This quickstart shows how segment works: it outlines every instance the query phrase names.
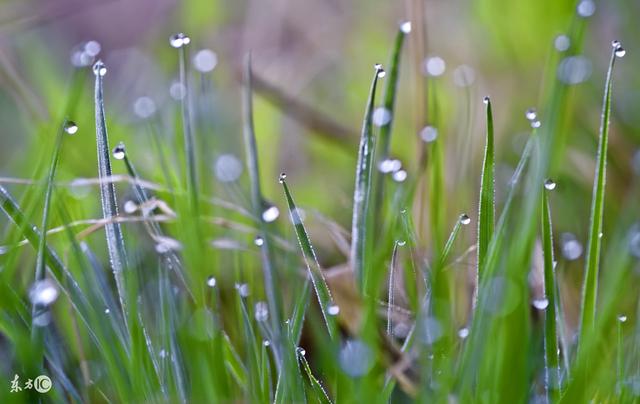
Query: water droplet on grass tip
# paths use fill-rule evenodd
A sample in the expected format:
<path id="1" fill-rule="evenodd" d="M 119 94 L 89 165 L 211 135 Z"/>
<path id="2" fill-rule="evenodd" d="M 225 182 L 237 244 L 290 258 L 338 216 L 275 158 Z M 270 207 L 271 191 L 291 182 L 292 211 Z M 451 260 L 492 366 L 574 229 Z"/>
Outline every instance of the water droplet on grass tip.
<path id="1" fill-rule="evenodd" d="M 391 120 L 392 116 L 390 111 L 386 108 L 382 107 L 379 107 L 374 110 L 372 117 L 373 124 L 379 127 L 388 124 Z"/>
<path id="2" fill-rule="evenodd" d="M 101 77 L 106 75 L 107 71 L 107 69 L 104 63 L 100 60 L 98 60 L 93 66 L 93 72 L 96 76 L 100 76 Z"/>
<path id="3" fill-rule="evenodd" d="M 40 281 L 36 281 L 31 288 L 29 292 L 29 298 L 33 305 L 45 306 L 49 306 L 57 299 L 59 295 L 59 291 L 56 285 L 51 279 L 45 279 Z"/>
<path id="4" fill-rule="evenodd" d="M 461 214 L 459 220 L 462 225 L 466 225 L 470 224 L 471 220 L 471 218 L 466 214 Z"/>
<path id="5" fill-rule="evenodd" d="M 172 35 L 170 38 L 170 45 L 175 48 L 181 48 L 186 45 L 190 44 L 190 37 L 189 37 L 183 33 L 179 33 Z"/>
<path id="6" fill-rule="evenodd" d="M 245 298 L 249 296 L 249 289 L 248 284 L 244 283 L 236 283 L 235 287 L 238 292 L 240 295 L 240 296 Z"/>
<path id="7" fill-rule="evenodd" d="M 306 351 L 305 349 L 301 347 L 297 347 L 296 351 L 297 351 L 298 354 L 304 356 L 306 355 Z"/>
<path id="8" fill-rule="evenodd" d="M 108 315 L 109 313 L 110 315 L 110 310 L 109 308 L 105 308 L 104 313 Z"/>
<path id="9" fill-rule="evenodd" d="M 282 172 L 279 176 L 279 183 L 284 183 L 284 181 L 285 181 L 287 177 L 286 173 Z"/>
<path id="10" fill-rule="evenodd" d="M 254 244 L 257 246 L 262 246 L 264 243 L 264 239 L 260 236 L 256 236 L 254 240 Z"/>
<path id="11" fill-rule="evenodd" d="M 132 214 L 136 212 L 138 210 L 138 206 L 135 202 L 131 200 L 127 200 L 124 204 L 123 206 L 124 212 L 128 214 Z"/>
<path id="12" fill-rule="evenodd" d="M 621 58 L 625 56 L 626 54 L 626 50 L 620 46 L 615 49 L 615 56 Z"/>
<path id="13" fill-rule="evenodd" d="M 411 32 L 412 28 L 411 22 L 410 21 L 406 21 L 402 23 L 401 22 L 400 29 L 404 34 L 407 34 Z"/>
<path id="14" fill-rule="evenodd" d="M 203 49 L 198 51 L 194 57 L 193 62 L 195 69 L 202 73 L 206 73 L 212 71 L 216 66 L 218 62 L 218 58 L 215 52 L 209 49 Z"/>
<path id="15" fill-rule="evenodd" d="M 619 315 L 617 319 L 618 319 L 619 322 L 623 323 L 627 321 L 627 316 L 625 315 Z"/>
<path id="16" fill-rule="evenodd" d="M 546 181 L 545 179 L 544 185 L 545 189 L 550 190 L 554 190 L 556 187 L 556 183 L 551 179 L 547 179 Z"/>
<path id="17" fill-rule="evenodd" d="M 273 205 L 267 205 L 266 209 L 264 210 L 262 214 L 262 218 L 264 222 L 270 223 L 276 220 L 279 216 L 280 212 L 277 206 Z"/>
<path id="18" fill-rule="evenodd" d="M 392 159 L 388 158 L 380 162 L 378 166 L 379 171 L 385 174 L 392 173 L 397 171 L 401 169 L 402 165 L 400 160 L 396 159 Z"/>
<path id="19" fill-rule="evenodd" d="M 335 304 L 330 304 L 327 308 L 327 313 L 332 316 L 335 316 L 339 314 L 340 310 L 339 306 Z"/>
<path id="20" fill-rule="evenodd" d="M 428 143 L 432 142 L 436 140 L 438 135 L 438 131 L 435 127 L 431 126 L 425 126 L 420 132 L 420 136 L 423 141 Z"/>
<path id="21" fill-rule="evenodd" d="M 66 121 L 64 125 L 64 130 L 67 134 L 72 135 L 78 132 L 78 128 L 77 124 L 73 121 L 69 121 L 71 120 L 67 121 Z"/>
<path id="22" fill-rule="evenodd" d="M 396 182 L 400 183 L 405 181 L 407 177 L 407 173 L 406 171 L 401 169 L 397 171 L 392 174 L 392 179 Z"/>
<path id="23" fill-rule="evenodd" d="M 566 35 L 562 34 L 555 37 L 554 44 L 555 49 L 561 52 L 563 52 L 569 49 L 570 45 L 570 38 Z"/>
<path id="24" fill-rule="evenodd" d="M 263 322 L 267 320 L 268 318 L 268 307 L 265 301 L 260 301 L 255 304 L 254 313 L 255 320 L 259 322 Z"/>
<path id="25" fill-rule="evenodd" d="M 570 233 L 562 233 L 560 237 L 561 243 L 561 251 L 564 258 L 568 260 L 575 260 L 579 258 L 582 254 L 583 250 L 582 244 L 577 240 L 574 234 Z"/>
<path id="26" fill-rule="evenodd" d="M 206 281 L 207 286 L 211 288 L 215 287 L 217 283 L 217 282 L 216 278 L 213 276 L 209 276 Z"/>
<path id="27" fill-rule="evenodd" d="M 268 347 L 272 344 L 271 343 L 269 340 L 263 340 L 263 346 Z"/>
<path id="28" fill-rule="evenodd" d="M 461 339 L 465 339 L 468 337 L 469 333 L 469 329 L 465 327 L 464 327 L 460 329 L 459 328 L 458 335 Z"/>
<path id="29" fill-rule="evenodd" d="M 126 152 L 125 146 L 123 142 L 120 142 L 114 148 L 112 152 L 113 157 L 118 160 L 121 160 L 125 158 Z"/>
<path id="30" fill-rule="evenodd" d="M 446 63 L 441 57 L 437 56 L 433 56 L 428 58 L 423 61 L 423 73 L 431 76 L 436 77 L 440 76 L 445 73 L 446 67 Z"/>
<path id="31" fill-rule="evenodd" d="M 486 105 L 488 105 L 490 101 L 490 97 L 489 96 L 485 96 L 484 98 L 483 96 L 483 103 Z"/>
<path id="32" fill-rule="evenodd" d="M 592 16 L 595 12 L 596 6 L 594 1 L 592 0 L 582 0 L 577 6 L 577 12 L 580 17 L 586 18 Z"/>
<path id="33" fill-rule="evenodd" d="M 537 112 L 535 108 L 530 108 L 525 111 L 525 116 L 527 120 L 532 121 L 536 119 L 537 117 Z"/>
<path id="34" fill-rule="evenodd" d="M 383 78 L 386 76 L 386 72 L 381 64 L 378 63 L 374 65 L 374 67 L 377 72 L 377 77 L 379 78 Z"/>
<path id="35" fill-rule="evenodd" d="M 541 121 L 536 119 L 532 121 L 531 122 L 530 124 L 532 128 L 539 128 L 541 125 Z"/>
<path id="36" fill-rule="evenodd" d="M 542 299 L 535 299 L 532 301 L 532 305 L 537 309 L 540 310 L 544 310 L 548 307 L 549 303 L 549 300 L 545 298 L 540 298 Z"/>

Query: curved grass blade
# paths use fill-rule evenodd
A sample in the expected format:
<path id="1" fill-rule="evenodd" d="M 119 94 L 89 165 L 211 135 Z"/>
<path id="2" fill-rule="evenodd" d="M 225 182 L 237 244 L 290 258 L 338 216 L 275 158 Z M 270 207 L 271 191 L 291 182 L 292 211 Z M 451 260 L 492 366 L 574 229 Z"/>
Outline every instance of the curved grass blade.
<path id="1" fill-rule="evenodd" d="M 111 220 L 118 216 L 117 200 L 114 183 L 110 182 L 101 182 L 100 187 L 103 218 L 110 221 L 105 226 L 108 251 L 116 286 L 125 323 L 127 322 L 126 291 L 123 272 L 127 266 L 127 261 L 123 236 L 121 230 L 120 224 Z M 104 107 L 103 86 L 103 77 L 106 72 L 106 67 L 101 61 L 97 61 L 93 68 L 95 76 L 95 120 L 99 178 L 102 179 L 110 177 L 112 173 Z"/>
<path id="2" fill-rule="evenodd" d="M 395 241 L 393 249 L 391 259 L 389 266 L 388 294 L 387 311 L 387 335 L 392 336 L 393 325 L 392 322 L 392 313 L 394 305 L 394 281 L 395 283 L 394 275 L 395 269 L 397 265 L 398 241 Z"/>
<path id="3" fill-rule="evenodd" d="M 271 324 L 274 335 L 274 351 L 276 355 L 276 363 L 280 366 L 281 362 L 280 357 L 281 347 L 280 300 L 275 287 L 276 278 L 269 241 L 267 225 L 263 219 L 262 212 L 264 205 L 260 183 L 258 157 L 253 117 L 252 80 L 251 55 L 248 55 L 245 62 L 244 76 L 245 84 L 243 94 L 243 129 L 247 159 L 247 166 L 250 178 L 251 192 L 252 212 L 259 224 L 259 234 L 262 238 L 261 253 L 265 293 L 270 314 Z"/>
<path id="4" fill-rule="evenodd" d="M 331 338 L 337 337 L 337 326 L 334 315 L 330 312 L 334 306 L 330 291 L 323 276 L 322 271 L 307 233 L 297 207 L 293 199 L 285 179 L 285 175 L 281 173 L 280 180 L 286 197 L 290 215 L 309 275 L 315 291 L 328 332 Z M 291 333 L 294 337 L 298 335 L 301 328 L 301 322 L 295 323 Z"/>
<path id="5" fill-rule="evenodd" d="M 614 42 L 605 84 L 596 167 L 591 206 L 589 238 L 585 264 L 585 274 L 582 293 L 581 315 L 578 348 L 579 353 L 581 342 L 585 340 L 586 335 L 592 331 L 595 323 L 599 265 L 602 239 L 604 204 L 606 177 L 607 153 L 611 101 L 611 96 L 613 77 L 613 70 L 618 51 L 621 47 L 618 42 Z"/>
<path id="6" fill-rule="evenodd" d="M 465 214 L 461 214 L 455 224 L 447 240 L 440 256 L 440 265 L 443 269 L 445 267 L 450 254 L 452 250 L 458 234 L 462 224 L 469 220 L 469 217 Z"/>
<path id="7" fill-rule="evenodd" d="M 366 268 L 367 250 L 367 239 L 366 235 L 368 210 L 371 188 L 372 165 L 374 150 L 374 143 L 372 119 L 378 77 L 384 77 L 385 73 L 381 65 L 375 64 L 375 72 L 371 86 L 367 105 L 364 116 L 358 155 L 353 202 L 352 233 L 350 262 L 356 276 L 356 280 L 361 292 L 365 291 L 367 280 Z"/>
<path id="8" fill-rule="evenodd" d="M 302 364 L 305 371 L 309 379 L 309 381 L 315 394 L 316 400 L 321 403 L 327 403 L 331 404 L 332 402 L 323 386 L 321 384 L 319 380 L 314 376 L 307 360 L 304 354 L 300 350 L 297 353 L 299 360 Z"/>
<path id="9" fill-rule="evenodd" d="M 552 224 L 548 195 L 543 192 L 542 203 L 542 232 L 544 264 L 544 291 L 548 304 L 545 311 L 544 330 L 545 366 L 545 376 L 546 388 L 549 402 L 556 402 L 559 394 L 559 382 L 560 370 L 559 365 L 557 324 L 556 305 L 556 296 L 557 288 L 555 274 L 553 247 Z"/>
<path id="10" fill-rule="evenodd" d="M 487 127 L 486 142 L 482 172 L 480 192 L 480 196 L 478 220 L 477 263 L 478 267 L 477 272 L 477 281 L 479 282 L 482 274 L 488 249 L 494 230 L 495 206 L 495 160 L 493 120 L 491 104 L 489 97 L 485 97 L 484 102 L 486 106 Z"/>

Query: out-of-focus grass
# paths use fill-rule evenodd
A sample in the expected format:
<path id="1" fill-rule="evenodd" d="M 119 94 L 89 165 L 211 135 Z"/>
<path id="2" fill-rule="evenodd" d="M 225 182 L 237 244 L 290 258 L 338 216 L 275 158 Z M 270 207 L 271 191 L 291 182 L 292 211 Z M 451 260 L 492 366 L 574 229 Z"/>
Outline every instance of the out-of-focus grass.
<path id="1" fill-rule="evenodd" d="M 595 401 L 631 402 L 639 398 L 637 264 L 640 253 L 637 178 L 635 93 L 636 5 L 551 2 L 500 4 L 496 1 L 425 3 L 426 22 L 398 6 L 376 1 L 349 7 L 308 0 L 265 12 L 268 3 L 227 4 L 196 1 L 148 18 L 150 31 L 123 42 L 122 35 L 143 26 L 122 24 L 117 31 L 99 38 L 109 73 L 95 78 L 88 66 L 69 68 L 67 57 L 71 46 L 43 23 L 29 30 L 23 21 L 11 25 L 11 51 L 2 52 L 0 111 L 5 129 L 0 135 L 0 227 L 0 373 L 4 379 L 0 401 L 160 401 L 351 402 L 413 399 L 458 402 Z M 609 35 L 620 36 L 630 52 L 608 75 L 604 106 L 600 103 Z M 366 96 L 371 65 L 392 55 L 380 102 Z M 55 385 L 45 396 L 34 391 L 10 392 L 10 381 L 18 374 L 23 382 L 47 373 Z M 30 313 L 45 266 L 51 280 L 46 316 Z M 173 27 L 189 31 L 191 42 L 175 51 L 165 41 Z M 91 7 L 83 17 L 51 17 L 79 30 L 93 19 Z M 60 137 L 60 110 L 78 125 L 77 135 Z M 124 140 L 128 146 L 121 165 L 106 145 L 106 126 L 112 146 Z M 485 134 L 481 96 L 491 94 Z M 283 195 L 276 176 L 284 170 L 290 175 Z M 96 14 L 106 21 L 118 21 L 108 6 Z M 363 109 L 365 113 L 360 154 L 356 135 Z M 385 124 L 375 118 L 378 105 L 391 114 Z M 240 61 L 249 50 L 254 57 L 253 71 Z M 414 31 L 396 30 L 405 17 L 411 19 Z M 545 191 L 543 181 L 555 177 L 558 189 Z M 101 146 L 96 171 L 94 126 Z M 522 112 L 537 103 L 539 112 L 523 119 Z M 420 138 L 427 125 L 436 130 L 436 137 Z M 93 185 L 79 185 L 82 177 L 99 178 Z M 86 83 L 96 78 L 96 101 Z M 99 218 L 96 223 L 71 225 L 78 220 Z M 217 59 L 200 49 L 214 47 Z M 595 129 L 602 108 L 601 135 Z M 132 177 L 127 183 L 113 173 Z M 426 30 L 426 40 L 414 40 Z"/>

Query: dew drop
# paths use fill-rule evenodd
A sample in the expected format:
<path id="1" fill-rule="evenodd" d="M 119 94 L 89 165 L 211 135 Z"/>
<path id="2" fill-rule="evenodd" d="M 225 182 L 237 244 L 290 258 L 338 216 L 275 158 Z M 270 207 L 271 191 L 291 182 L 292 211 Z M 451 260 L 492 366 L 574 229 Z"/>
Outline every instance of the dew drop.
<path id="1" fill-rule="evenodd" d="M 581 243 L 577 239 L 575 235 L 571 233 L 562 233 L 560 237 L 561 243 L 561 251 L 564 258 L 570 261 L 578 259 L 582 255 L 583 251 L 583 247 Z"/>
<path id="2" fill-rule="evenodd" d="M 174 100 L 178 101 L 183 99 L 186 95 L 186 89 L 184 85 L 180 82 L 176 81 L 171 84 L 169 91 L 170 95 Z"/>
<path id="3" fill-rule="evenodd" d="M 84 44 L 84 52 L 88 55 L 92 57 L 96 56 L 100 53 L 101 49 L 101 44 L 98 42 L 94 40 L 90 40 Z"/>
<path id="4" fill-rule="evenodd" d="M 530 108 L 526 110 L 525 115 L 526 119 L 530 121 L 532 121 L 536 119 L 537 117 L 537 112 L 535 108 Z"/>
<path id="5" fill-rule="evenodd" d="M 372 118 L 373 124 L 379 127 L 386 125 L 390 122 L 392 117 L 391 112 L 387 108 L 383 107 L 378 107 L 373 111 Z"/>
<path id="6" fill-rule="evenodd" d="M 400 170 L 402 165 L 400 160 L 396 159 L 392 159 L 390 158 L 384 160 L 379 163 L 378 167 L 379 171 L 385 174 L 392 173 L 397 171 Z"/>
<path id="7" fill-rule="evenodd" d="M 138 210 L 138 206 L 135 202 L 131 200 L 127 200 L 124 204 L 123 206 L 124 212 L 128 214 L 132 214 L 136 212 Z"/>
<path id="8" fill-rule="evenodd" d="M 100 76 L 101 77 L 106 75 L 107 71 L 107 69 L 104 63 L 100 60 L 97 60 L 93 66 L 93 71 L 96 76 Z"/>
<path id="9" fill-rule="evenodd" d="M 544 310 L 548 307 L 549 303 L 549 300 L 545 298 L 540 298 L 542 299 L 535 299 L 532 301 L 532 305 L 537 309 L 540 310 Z"/>
<path id="10" fill-rule="evenodd" d="M 202 73 L 206 73 L 212 71 L 216 66 L 218 62 L 218 58 L 216 53 L 209 49 L 203 49 L 198 51 L 194 57 L 193 62 L 195 69 Z"/>
<path id="11" fill-rule="evenodd" d="M 611 46 L 615 49 L 619 48 L 621 46 L 621 42 L 618 40 L 614 40 L 611 42 Z"/>
<path id="12" fill-rule="evenodd" d="M 406 245 L 406 241 L 404 240 L 397 240 L 396 243 L 398 246 L 402 246 L 401 247 Z"/>
<path id="13" fill-rule="evenodd" d="M 410 21 L 404 21 L 406 22 L 402 22 L 400 26 L 400 30 L 405 34 L 409 34 L 410 33 L 412 29 L 412 25 Z"/>
<path id="14" fill-rule="evenodd" d="M 263 346 L 268 347 L 272 344 L 271 343 L 269 340 L 263 340 Z"/>
<path id="15" fill-rule="evenodd" d="M 206 281 L 207 286 L 211 288 L 215 287 L 217 283 L 217 282 L 216 278 L 213 276 L 209 276 Z"/>
<path id="16" fill-rule="evenodd" d="M 181 48 L 186 45 L 190 44 L 190 38 L 186 35 L 183 33 L 179 33 L 172 35 L 170 38 L 170 45 L 175 48 Z"/>
<path id="17" fill-rule="evenodd" d="M 465 339 L 468 337 L 469 333 L 469 329 L 465 327 L 458 329 L 458 335 L 461 339 Z"/>
<path id="18" fill-rule="evenodd" d="M 619 315 L 617 318 L 619 322 L 623 323 L 627 321 L 627 319 L 628 319 L 626 315 Z"/>
<path id="19" fill-rule="evenodd" d="M 432 142 L 436 140 L 438 135 L 438 131 L 435 127 L 431 126 L 425 126 L 420 132 L 420 137 L 423 141 L 428 143 Z"/>
<path id="20" fill-rule="evenodd" d="M 400 169 L 392 174 L 392 179 L 396 182 L 400 183 L 405 181 L 407 177 L 407 172 L 404 170 Z"/>
<path id="21" fill-rule="evenodd" d="M 547 179 L 546 181 L 545 179 L 544 185 L 545 189 L 550 190 L 554 190 L 556 187 L 556 183 L 551 179 Z"/>
<path id="22" fill-rule="evenodd" d="M 268 308 L 267 303 L 263 301 L 260 301 L 255 304 L 254 313 L 255 320 L 259 322 L 263 322 L 267 320 L 268 318 Z"/>
<path id="23" fill-rule="evenodd" d="M 298 354 L 304 356 L 306 355 L 306 351 L 305 349 L 301 347 L 297 347 L 296 351 L 297 351 Z"/>
<path id="24" fill-rule="evenodd" d="M 327 313 L 332 316 L 335 316 L 339 314 L 340 310 L 339 306 L 335 304 L 330 304 L 327 309 Z"/>
<path id="25" fill-rule="evenodd" d="M 377 72 L 377 77 L 379 78 L 383 78 L 386 76 L 386 72 L 381 64 L 378 63 L 374 65 L 374 67 Z"/>
<path id="26" fill-rule="evenodd" d="M 587 18 L 592 16 L 595 12 L 596 6 L 593 0 L 582 0 L 577 6 L 577 12 L 580 17 Z"/>
<path id="27" fill-rule="evenodd" d="M 59 291 L 56 285 L 51 279 L 45 279 L 40 281 L 36 281 L 31 288 L 29 292 L 29 298 L 33 305 L 45 306 L 49 306 L 57 299 L 59 295 Z"/>
<path id="28" fill-rule="evenodd" d="M 488 105 L 490 101 L 490 97 L 489 96 L 485 96 L 484 98 L 483 96 L 483 103 L 486 105 Z"/>
<path id="29" fill-rule="evenodd" d="M 541 127 L 541 121 L 536 119 L 535 119 L 531 121 L 530 126 L 533 128 L 537 128 Z"/>
<path id="30" fill-rule="evenodd" d="M 339 354 L 339 362 L 341 367 L 345 373 L 352 377 L 359 377 L 367 374 L 373 365 L 373 357 L 371 349 L 362 341 L 353 339 L 347 341 L 342 347 Z"/>
<path id="31" fill-rule="evenodd" d="M 437 56 L 433 56 L 428 58 L 423 61 L 423 73 L 431 76 L 436 77 L 440 76 L 445 73 L 446 67 L 446 63 L 441 57 Z"/>
<path id="32" fill-rule="evenodd" d="M 155 245 L 155 249 L 157 253 L 161 254 L 165 254 L 171 251 L 171 247 L 168 244 L 160 242 Z"/>
<path id="33" fill-rule="evenodd" d="M 466 214 L 462 214 L 459 219 L 460 223 L 464 225 L 466 225 L 470 224 L 471 220 L 471 218 Z"/>
<path id="34" fill-rule="evenodd" d="M 109 308 L 105 308 L 104 313 L 108 315 L 109 313 L 110 315 L 110 310 Z"/>
<path id="35" fill-rule="evenodd" d="M 262 246 L 264 244 L 264 240 L 263 237 L 260 236 L 256 236 L 254 240 L 254 244 L 257 246 Z"/>
<path id="36" fill-rule="evenodd" d="M 570 39 L 567 35 L 561 34 L 555 37 L 554 44 L 555 49 L 561 52 L 567 51 L 569 48 L 571 43 Z"/>
<path id="37" fill-rule="evenodd" d="M 236 283 L 235 287 L 238 292 L 240 295 L 240 296 L 245 298 L 249 296 L 249 289 L 248 284 L 244 283 Z"/>
<path id="38" fill-rule="evenodd" d="M 603 234 L 604 236 L 603 232 L 601 232 L 598 234 L 598 238 L 601 238 L 599 239 L 603 238 Z"/>
<path id="39" fill-rule="evenodd" d="M 287 177 L 286 173 L 282 172 L 281 174 L 280 172 L 279 179 L 278 178 L 280 184 L 284 183 Z"/>
<path id="40" fill-rule="evenodd" d="M 626 54 L 626 50 L 622 47 L 620 46 L 615 49 L 615 56 L 621 58 L 625 56 Z"/>
<path id="41" fill-rule="evenodd" d="M 114 148 L 112 152 L 113 157 L 118 160 L 121 160 L 125 158 L 126 150 L 125 151 L 125 146 L 123 142 L 120 142 Z"/>
<path id="42" fill-rule="evenodd" d="M 262 218 L 264 222 L 270 223 L 275 221 L 279 216 L 280 212 L 277 206 L 273 205 L 268 205 L 264 211 L 262 213 Z"/>
<path id="43" fill-rule="evenodd" d="M 73 121 L 67 120 L 64 125 L 64 130 L 67 134 L 72 135 L 78 132 L 78 128 L 77 124 Z"/>

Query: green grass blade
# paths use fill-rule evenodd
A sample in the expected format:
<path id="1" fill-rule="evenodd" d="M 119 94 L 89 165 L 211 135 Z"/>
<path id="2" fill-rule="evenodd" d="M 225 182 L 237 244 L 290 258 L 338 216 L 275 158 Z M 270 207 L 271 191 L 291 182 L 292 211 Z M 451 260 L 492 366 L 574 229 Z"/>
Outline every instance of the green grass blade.
<path id="1" fill-rule="evenodd" d="M 393 248 L 391 259 L 389 266 L 388 294 L 387 307 L 387 335 L 392 336 L 393 327 L 392 320 L 392 313 L 394 305 L 394 287 L 395 281 L 394 274 L 397 264 L 398 242 L 396 241 Z"/>
<path id="2" fill-rule="evenodd" d="M 442 267 L 446 266 L 447 261 L 452 250 L 458 234 L 461 227 L 461 225 L 465 225 L 469 223 L 470 219 L 467 214 L 461 214 L 455 224 L 447 240 L 440 256 L 440 266 Z"/>
<path id="3" fill-rule="evenodd" d="M 556 295 L 557 289 L 554 264 L 552 224 L 548 195 L 543 192 L 542 203 L 542 230 L 544 265 L 544 289 L 547 306 L 545 311 L 544 328 L 545 368 L 546 388 L 549 402 L 554 402 L 558 399 L 560 370 L 559 365 L 557 324 L 556 305 Z"/>
<path id="4" fill-rule="evenodd" d="M 267 225 L 263 218 L 262 213 L 264 206 L 264 201 L 261 190 L 259 174 L 258 154 L 253 120 L 252 79 L 251 57 L 248 55 L 245 62 L 244 76 L 245 84 L 243 94 L 243 129 L 246 152 L 246 162 L 250 178 L 252 211 L 259 225 L 259 235 L 264 240 L 260 247 L 261 251 L 263 273 L 265 293 L 270 315 L 272 329 L 274 333 L 274 347 L 277 357 L 276 361 L 280 364 L 281 336 L 281 327 L 280 320 L 281 316 L 279 296 L 276 292 L 276 276 L 271 253 Z"/>
<path id="5" fill-rule="evenodd" d="M 330 291 L 323 276 L 322 271 L 298 210 L 285 180 L 286 175 L 281 174 L 280 179 L 286 197 L 290 215 L 309 275 L 316 294 L 329 335 L 334 339 L 337 335 L 337 325 L 335 319 L 335 313 L 331 313 L 335 306 Z M 300 324 L 295 324 L 292 334 L 296 337 Z"/>
<path id="6" fill-rule="evenodd" d="M 483 267 L 494 229 L 495 207 L 495 162 L 494 139 L 493 119 L 491 103 L 489 97 L 485 97 L 484 102 L 486 106 L 487 132 L 486 137 L 486 144 L 481 179 L 478 224 L 477 257 L 477 281 L 479 282 L 482 275 Z"/>
<path id="7" fill-rule="evenodd" d="M 366 237 L 368 209 L 371 189 L 372 166 L 374 151 L 374 143 L 372 119 L 378 77 L 384 77 L 384 71 L 381 65 L 377 64 L 371 86 L 367 105 L 363 121 L 360 144 L 359 146 L 353 202 L 353 209 L 351 241 L 350 263 L 356 276 L 356 280 L 361 292 L 365 292 L 367 274 L 365 273 L 366 265 L 367 235 Z"/>
<path id="8" fill-rule="evenodd" d="M 121 307 L 126 322 L 127 315 L 126 300 L 126 291 L 123 272 L 127 266 L 127 261 L 123 236 L 121 230 L 120 224 L 112 221 L 118 214 L 116 191 L 113 182 L 101 180 L 100 187 L 103 218 L 109 221 L 105 226 L 106 237 L 110 261 L 115 280 Z M 103 77 L 106 73 L 106 68 L 102 62 L 98 60 L 93 68 L 95 76 L 95 118 L 99 176 L 100 180 L 111 177 L 112 173 L 108 138 L 104 108 L 103 85 Z"/>
<path id="9" fill-rule="evenodd" d="M 303 352 L 297 351 L 298 357 L 309 379 L 309 381 L 315 394 L 316 401 L 322 403 L 327 403 L 331 404 L 332 402 L 328 395 L 326 391 L 320 382 L 313 374 L 309 364 Z"/>
<path id="10" fill-rule="evenodd" d="M 582 300 L 578 351 L 580 351 L 580 342 L 584 340 L 587 334 L 592 331 L 595 323 L 599 265 L 602 239 L 604 203 L 606 178 L 607 154 L 611 100 L 611 94 L 613 78 L 613 70 L 619 45 L 619 43 L 614 43 L 610 59 L 605 85 L 603 104 L 602 110 L 595 176 L 593 188 L 588 244 L 586 253 L 585 272 L 582 293 Z"/>

